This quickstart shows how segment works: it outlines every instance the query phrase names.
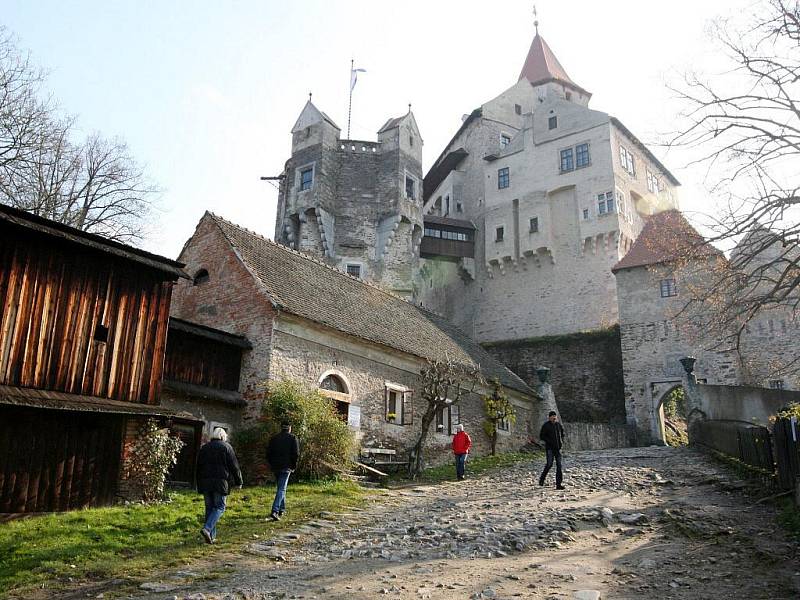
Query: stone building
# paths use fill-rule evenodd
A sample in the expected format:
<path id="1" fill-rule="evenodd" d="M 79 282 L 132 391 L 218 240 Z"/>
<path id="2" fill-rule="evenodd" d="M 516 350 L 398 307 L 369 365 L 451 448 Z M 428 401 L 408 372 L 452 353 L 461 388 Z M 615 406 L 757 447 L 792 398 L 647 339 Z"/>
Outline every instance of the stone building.
<path id="1" fill-rule="evenodd" d="M 650 217 L 630 251 L 613 269 L 617 283 L 627 419 L 639 444 L 664 441 L 663 402 L 672 390 L 682 386 L 684 373 L 679 361 L 684 356 L 696 357 L 695 375 L 704 383 L 718 385 L 751 385 L 776 388 L 797 389 L 797 376 L 786 374 L 786 366 L 798 359 L 797 332 L 800 325 L 789 310 L 776 308 L 762 313 L 745 327 L 738 352 L 728 350 L 731 346 L 705 326 L 706 320 L 700 311 L 715 309 L 701 304 L 696 308 L 694 301 L 705 296 L 706 290 L 717 281 L 716 273 L 729 266 L 725 256 L 706 242 L 677 210 L 668 210 Z M 741 241 L 739 249 L 753 242 L 752 234 Z M 780 245 L 780 241 L 774 236 L 773 244 Z M 755 235 L 771 235 L 760 230 Z"/>
<path id="2" fill-rule="evenodd" d="M 352 275 L 380 285 L 408 298 L 413 296 L 413 280 L 417 269 L 422 231 L 421 205 L 422 183 L 421 152 L 423 143 L 413 113 L 390 119 L 379 129 L 377 142 L 341 139 L 339 127 L 309 100 L 292 128 L 291 156 L 282 173 L 274 240 L 301 251 L 312 254 Z"/>
<path id="3" fill-rule="evenodd" d="M 502 432 L 500 448 L 516 449 L 528 442 L 530 423 L 541 421 L 538 396 L 525 383 L 447 321 L 395 295 L 337 269 L 320 259 L 282 246 L 206 212 L 180 255 L 195 280 L 183 282 L 175 288 L 172 314 L 176 318 L 225 332 L 250 345 L 241 349 L 241 368 L 237 392 L 245 403 L 230 420 L 234 430 L 259 414 L 261 394 L 267 381 L 291 379 L 316 388 L 335 400 L 339 411 L 357 431 L 363 445 L 408 450 L 419 431 L 421 411 L 425 410 L 419 395 L 419 373 L 427 360 L 447 357 L 478 366 L 487 380 L 498 378 L 517 409 L 518 421 Z M 431 436 L 432 447 L 443 447 L 450 443 L 449 433 L 457 423 L 464 423 L 475 441 L 478 453 L 488 450 L 488 441 L 480 429 L 484 419 L 482 403 L 476 394 L 437 415 L 438 432 Z"/>

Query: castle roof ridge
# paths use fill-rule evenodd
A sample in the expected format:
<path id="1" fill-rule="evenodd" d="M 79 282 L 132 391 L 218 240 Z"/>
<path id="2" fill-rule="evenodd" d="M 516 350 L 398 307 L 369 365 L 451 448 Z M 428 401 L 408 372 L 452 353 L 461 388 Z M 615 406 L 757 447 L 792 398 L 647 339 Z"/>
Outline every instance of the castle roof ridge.
<path id="1" fill-rule="evenodd" d="M 329 264 L 314 256 L 300 251 L 270 239 L 260 234 L 238 224 L 224 218 L 210 211 L 205 211 L 216 221 L 221 221 L 246 233 L 272 245 L 282 250 L 296 255 L 304 259 L 317 264 L 355 281 L 375 289 L 383 293 L 413 305 L 419 308 L 423 308 L 402 297 L 382 287 L 360 278 L 354 276 L 334 266 Z"/>

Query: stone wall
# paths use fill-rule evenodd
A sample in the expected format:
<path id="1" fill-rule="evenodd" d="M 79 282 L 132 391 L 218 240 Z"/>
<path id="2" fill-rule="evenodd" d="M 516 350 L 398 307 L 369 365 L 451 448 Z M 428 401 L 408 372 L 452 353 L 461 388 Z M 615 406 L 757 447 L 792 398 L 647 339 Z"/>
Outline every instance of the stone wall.
<path id="1" fill-rule="evenodd" d="M 770 417 L 774 417 L 780 411 L 790 404 L 800 402 L 800 391 L 794 391 L 742 386 L 706 385 L 696 385 L 696 393 L 691 398 L 691 410 L 699 410 L 705 419 L 714 420 L 737 421 L 766 426 L 770 426 Z"/>
<path id="2" fill-rule="evenodd" d="M 420 384 L 419 373 L 424 364 L 421 360 L 376 346 L 365 344 L 301 322 L 281 317 L 276 324 L 273 341 L 270 380 L 291 379 L 313 387 L 317 387 L 324 376 L 334 374 L 346 384 L 349 402 L 360 409 L 361 420 L 357 435 L 362 446 L 397 449 L 399 455 L 406 456 L 420 434 L 421 418 L 426 406 L 418 394 Z M 510 433 L 501 432 L 498 447 L 499 451 L 517 450 L 525 445 L 532 431 L 531 422 L 540 418 L 533 400 L 523 398 L 519 393 L 509 392 L 518 412 L 517 420 Z M 490 450 L 489 440 L 482 428 L 484 417 L 482 401 L 477 394 L 462 400 L 460 404 L 460 421 L 472 438 L 476 455 L 487 455 Z M 386 421 L 385 397 L 387 383 L 416 391 L 412 396 L 413 419 L 410 425 L 393 424 Z M 426 460 L 430 464 L 449 461 L 452 436 L 432 431 L 428 438 Z"/>
<path id="3" fill-rule="evenodd" d="M 609 423 L 564 422 L 565 436 L 565 450 L 572 451 L 595 450 L 612 448 L 625 447 L 629 446 L 629 431 L 627 425 L 623 424 Z"/>
<path id="4" fill-rule="evenodd" d="M 586 421 L 620 423 L 625 423 L 624 383 L 622 377 L 622 359 L 619 329 L 615 327 L 605 330 L 567 335 L 482 344 L 488 351 L 534 388 L 537 382 L 536 367 L 545 366 L 551 369 L 552 385 L 561 415 L 566 421 Z"/>
<path id="5" fill-rule="evenodd" d="M 240 429 L 243 407 L 225 403 L 219 400 L 204 398 L 186 394 L 164 387 L 161 396 L 161 405 L 173 410 L 187 412 L 203 420 L 205 424 L 203 430 L 203 438 L 208 439 L 215 426 L 224 426 L 230 433 Z"/>

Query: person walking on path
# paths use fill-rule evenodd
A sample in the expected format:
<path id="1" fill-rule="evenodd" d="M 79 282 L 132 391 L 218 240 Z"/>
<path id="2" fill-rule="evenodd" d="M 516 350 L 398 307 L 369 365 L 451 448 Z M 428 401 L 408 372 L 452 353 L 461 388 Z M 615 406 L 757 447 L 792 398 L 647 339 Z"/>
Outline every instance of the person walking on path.
<path id="1" fill-rule="evenodd" d="M 270 516 L 272 520 L 279 521 L 285 510 L 285 496 L 289 478 L 292 471 L 296 470 L 299 457 L 299 443 L 297 437 L 291 433 L 291 425 L 284 422 L 281 426 L 281 431 L 270 439 L 267 451 L 267 460 L 276 478 L 277 489 Z"/>
<path id="2" fill-rule="evenodd" d="M 227 442 L 227 432 L 222 427 L 216 427 L 212 433 L 211 440 L 200 448 L 197 461 L 197 490 L 204 495 L 205 507 L 205 522 L 200 534 L 209 545 L 215 542 L 217 535 L 217 524 L 226 507 L 226 498 L 233 486 L 241 487 L 243 482 L 240 468 L 234 450 Z"/>
<path id="3" fill-rule="evenodd" d="M 539 479 L 539 485 L 544 486 L 546 477 L 552 466 L 554 461 L 556 462 L 556 489 L 561 490 L 565 489 L 563 485 L 562 457 L 561 450 L 563 445 L 564 435 L 564 428 L 558 420 L 556 411 L 550 411 L 548 419 L 543 425 L 540 432 L 540 440 L 545 443 L 546 455 L 546 465 Z"/>
<path id="4" fill-rule="evenodd" d="M 462 481 L 464 478 L 466 459 L 472 444 L 470 436 L 465 432 L 463 424 L 458 424 L 456 433 L 453 439 L 452 446 L 455 457 L 457 480 Z"/>

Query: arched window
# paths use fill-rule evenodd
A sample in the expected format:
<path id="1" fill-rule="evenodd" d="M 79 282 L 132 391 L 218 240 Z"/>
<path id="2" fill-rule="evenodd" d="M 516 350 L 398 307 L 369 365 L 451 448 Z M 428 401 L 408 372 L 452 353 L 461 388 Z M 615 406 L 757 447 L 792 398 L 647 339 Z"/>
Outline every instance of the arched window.
<path id="1" fill-rule="evenodd" d="M 201 285 L 209 280 L 209 272 L 205 269 L 200 269 L 194 276 L 193 284 L 196 286 Z"/>
<path id="2" fill-rule="evenodd" d="M 343 381 L 338 377 L 334 375 L 328 375 L 321 381 L 319 386 L 321 390 L 322 389 L 345 394 L 348 393 L 345 385 Z"/>

